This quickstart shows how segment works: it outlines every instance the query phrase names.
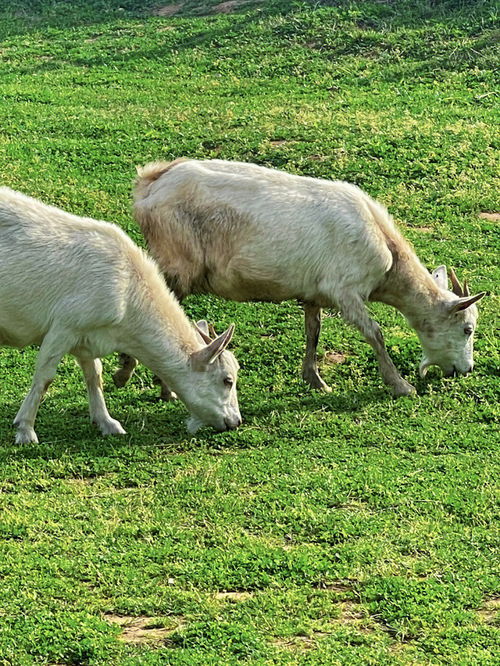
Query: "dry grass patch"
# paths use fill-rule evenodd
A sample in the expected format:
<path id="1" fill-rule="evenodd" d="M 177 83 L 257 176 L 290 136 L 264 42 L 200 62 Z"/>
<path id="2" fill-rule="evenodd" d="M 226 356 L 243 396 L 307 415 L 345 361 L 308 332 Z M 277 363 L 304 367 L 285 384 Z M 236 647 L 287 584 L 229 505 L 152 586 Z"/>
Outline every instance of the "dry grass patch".
<path id="1" fill-rule="evenodd" d="M 275 140 L 271 140 L 270 139 L 269 144 L 274 147 L 279 147 L 283 145 L 292 144 L 298 143 L 296 141 L 283 139 L 277 139 Z"/>
<path id="2" fill-rule="evenodd" d="M 351 588 L 348 584 L 340 582 L 323 582 L 318 584 L 317 589 L 327 590 L 333 592 L 341 598 L 344 599 L 351 595 Z"/>
<path id="3" fill-rule="evenodd" d="M 273 644 L 277 649 L 295 652 L 303 652 L 312 649 L 316 647 L 316 641 L 324 638 L 328 636 L 328 634 L 324 632 L 314 632 L 313 636 L 295 636 L 287 639 L 279 638 L 272 641 Z"/>
<path id="4" fill-rule="evenodd" d="M 489 624 L 496 623 L 499 616 L 500 610 L 500 597 L 493 597 L 493 598 L 486 600 L 478 611 L 479 615 L 484 622 Z"/>
<path id="5" fill-rule="evenodd" d="M 480 218 L 485 219 L 492 221 L 500 221 L 500 213 L 488 212 L 481 212 L 479 215 Z"/>
<path id="6" fill-rule="evenodd" d="M 345 362 L 347 358 L 347 355 L 341 352 L 336 352 L 332 351 L 324 353 L 323 361 L 330 364 L 341 364 Z"/>
<path id="7" fill-rule="evenodd" d="M 134 643 L 139 643 L 160 642 L 164 640 L 173 633 L 185 626 L 185 621 L 181 618 L 169 619 L 170 624 L 164 627 L 165 621 L 157 618 L 142 616 L 137 617 L 124 615 L 106 614 L 106 620 L 121 627 L 122 631 L 118 638 L 123 642 Z"/>
<path id="8" fill-rule="evenodd" d="M 246 601 L 252 598 L 253 594 L 249 592 L 240 591 L 224 591 L 215 593 L 214 597 L 218 600 L 228 601 L 234 603 L 238 603 Z"/>

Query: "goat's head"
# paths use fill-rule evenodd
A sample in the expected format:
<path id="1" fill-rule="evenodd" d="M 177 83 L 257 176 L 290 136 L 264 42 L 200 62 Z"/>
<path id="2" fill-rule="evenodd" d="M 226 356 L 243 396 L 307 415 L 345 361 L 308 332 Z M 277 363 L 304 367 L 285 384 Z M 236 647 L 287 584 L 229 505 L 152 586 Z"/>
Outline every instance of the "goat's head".
<path id="1" fill-rule="evenodd" d="M 239 409 L 236 387 L 239 365 L 233 354 L 226 349 L 232 337 L 234 330 L 233 324 L 222 334 L 218 338 L 212 328 L 209 333 L 209 327 L 205 321 L 201 321 L 196 324 L 197 335 L 206 346 L 192 353 L 190 359 L 190 364 L 196 386 L 186 402 L 191 413 L 186 425 L 190 433 L 195 433 L 202 425 L 209 425 L 220 431 L 230 430 L 238 427 L 242 421 Z"/>
<path id="2" fill-rule="evenodd" d="M 475 303 L 485 296 L 485 291 L 471 296 L 466 282 L 461 286 L 452 268 L 449 274 L 452 285 L 452 291 L 448 290 L 447 273 L 445 266 L 439 266 L 432 274 L 441 292 L 441 297 L 432 313 L 421 327 L 417 330 L 424 352 L 420 367 L 420 375 L 424 376 L 430 366 L 435 365 L 439 366 L 446 376 L 469 373 L 473 368 L 473 340 L 478 315 L 478 311 Z"/>

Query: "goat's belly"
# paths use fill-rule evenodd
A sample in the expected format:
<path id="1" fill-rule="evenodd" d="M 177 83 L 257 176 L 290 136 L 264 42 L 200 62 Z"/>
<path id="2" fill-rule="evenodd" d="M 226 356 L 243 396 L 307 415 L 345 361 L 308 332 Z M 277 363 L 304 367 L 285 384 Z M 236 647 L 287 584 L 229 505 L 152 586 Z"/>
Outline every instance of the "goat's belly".
<path id="1" fill-rule="evenodd" d="M 103 327 L 102 329 L 98 329 L 86 332 L 80 335 L 78 339 L 78 343 L 71 349 L 71 353 L 77 356 L 81 356 L 95 358 L 101 358 L 113 353 L 118 349 L 122 349 L 123 345 L 108 327 Z"/>
<path id="2" fill-rule="evenodd" d="M 6 306 L 0 314 L 0 346 L 7 346 L 21 348 L 31 345 L 38 345 L 42 342 L 46 332 L 33 322 L 21 317 L 17 314 L 10 312 Z"/>
<path id="3" fill-rule="evenodd" d="M 231 276 L 226 275 L 222 276 L 217 276 L 213 275 L 208 277 L 209 287 L 209 291 L 225 299 L 244 302 L 245 301 L 262 301 L 278 303 L 295 298 L 300 298 L 300 295 L 288 286 L 277 280 L 263 279 L 248 276 L 233 272 Z"/>
<path id="4" fill-rule="evenodd" d="M 15 333 L 15 334 L 4 328 L 0 327 L 0 346 L 12 347 L 17 348 L 22 348 L 34 344 L 41 344 L 43 337 L 35 338 L 35 339 L 31 336 L 27 336 L 19 333 Z"/>

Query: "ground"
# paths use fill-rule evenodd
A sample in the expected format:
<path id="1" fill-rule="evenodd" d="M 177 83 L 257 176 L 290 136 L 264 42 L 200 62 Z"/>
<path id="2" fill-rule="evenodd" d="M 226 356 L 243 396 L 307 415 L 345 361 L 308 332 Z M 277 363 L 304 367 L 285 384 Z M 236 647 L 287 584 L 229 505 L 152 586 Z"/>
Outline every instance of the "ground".
<path id="1" fill-rule="evenodd" d="M 446 380 L 435 370 L 424 381 L 416 374 L 421 351 L 415 334 L 393 309 L 372 305 L 398 369 L 418 388 L 417 397 L 393 400 L 379 378 L 372 351 L 334 312 L 327 313 L 320 343 L 321 372 L 334 391 L 329 395 L 312 392 L 299 377 L 304 346 L 302 314 L 296 304 L 235 304 L 208 297 L 189 297 L 184 305 L 192 319 L 207 318 L 221 331 L 234 321 L 237 326 L 232 348 L 241 363 L 239 392 L 244 425 L 236 432 L 186 434 L 182 403 L 160 404 L 150 371 L 141 367 L 126 389 L 115 390 L 110 378 L 117 359 L 105 359 L 106 398 L 111 414 L 125 425 L 127 436 L 103 438 L 88 421 L 83 381 L 73 359 L 65 359 L 36 420 L 39 445 L 15 446 L 11 423 L 30 382 L 37 350 L 0 350 L 0 665 L 278 665 L 442 664 L 490 666 L 498 663 L 498 345 L 496 335 L 498 267 L 498 10 L 494 1 L 181 2 L 4 0 L 0 13 L 0 173 L 2 183 L 74 212 L 117 222 L 139 243 L 143 243 L 130 211 L 130 192 L 136 164 L 182 156 L 246 160 L 305 175 L 352 181 L 386 204 L 428 268 L 448 263 L 476 289 L 489 292 L 480 307 L 474 374 Z"/>

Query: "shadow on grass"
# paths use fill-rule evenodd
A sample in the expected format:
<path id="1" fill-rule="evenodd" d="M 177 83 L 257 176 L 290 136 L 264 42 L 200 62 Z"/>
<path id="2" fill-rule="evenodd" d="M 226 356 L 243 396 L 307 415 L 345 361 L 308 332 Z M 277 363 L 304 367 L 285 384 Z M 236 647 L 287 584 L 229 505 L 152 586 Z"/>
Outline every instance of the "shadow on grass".
<path id="1" fill-rule="evenodd" d="M 147 399 L 142 403 L 134 399 L 132 410 L 125 394 L 122 401 L 115 396 L 107 401 L 110 414 L 121 422 L 127 432 L 125 436 L 103 436 L 95 425 L 90 422 L 87 405 L 75 400 L 75 404 L 62 407 L 59 400 L 48 397 L 40 407 L 35 424 L 35 430 L 40 440 L 39 444 L 15 445 L 15 430 L 12 423 L 22 400 L 2 404 L 0 408 L 0 462 L 11 458 L 56 458 L 66 454 L 81 453 L 101 456 L 120 455 L 123 450 L 160 446 L 172 448 L 172 452 L 183 452 L 194 447 L 187 437 L 185 426 L 185 420 L 187 413 L 182 406 L 175 405 L 158 408 L 153 411 L 148 411 L 151 404 Z"/>
<path id="2" fill-rule="evenodd" d="M 13 459 L 53 459 L 72 454 L 103 457 L 127 457 L 134 452 L 161 449 L 168 454 L 177 455 L 200 449 L 217 452 L 225 448 L 244 448 L 266 444 L 265 428 L 269 425 L 260 423 L 267 415 L 278 412 L 283 414 L 321 411 L 325 413 L 354 413 L 365 405 L 377 402 L 381 403 L 392 399 L 384 388 L 372 388 L 357 392 L 330 394 L 313 392 L 304 385 L 304 392 L 293 396 L 278 393 L 269 396 L 257 405 L 243 399 L 241 406 L 244 422 L 241 430 L 236 432 L 236 438 L 229 433 L 217 433 L 208 428 L 202 429 L 196 437 L 189 437 L 184 423 L 188 415 L 186 408 L 180 402 L 160 403 L 156 397 L 157 386 L 152 390 L 135 392 L 131 400 L 129 391 L 111 391 L 106 396 L 110 414 L 121 422 L 127 432 L 124 436 L 103 436 L 95 425 L 90 423 L 86 404 L 76 398 L 74 404 L 62 408 L 59 400 L 48 397 L 41 406 L 35 424 L 35 429 L 40 440 L 39 444 L 15 445 L 15 431 L 12 422 L 22 400 L 7 402 L 0 406 L 0 463 Z M 245 427 L 250 431 L 256 428 L 264 435 L 254 442 L 251 436 L 245 437 Z M 269 435 L 269 441 L 276 436 L 275 427 Z"/>

